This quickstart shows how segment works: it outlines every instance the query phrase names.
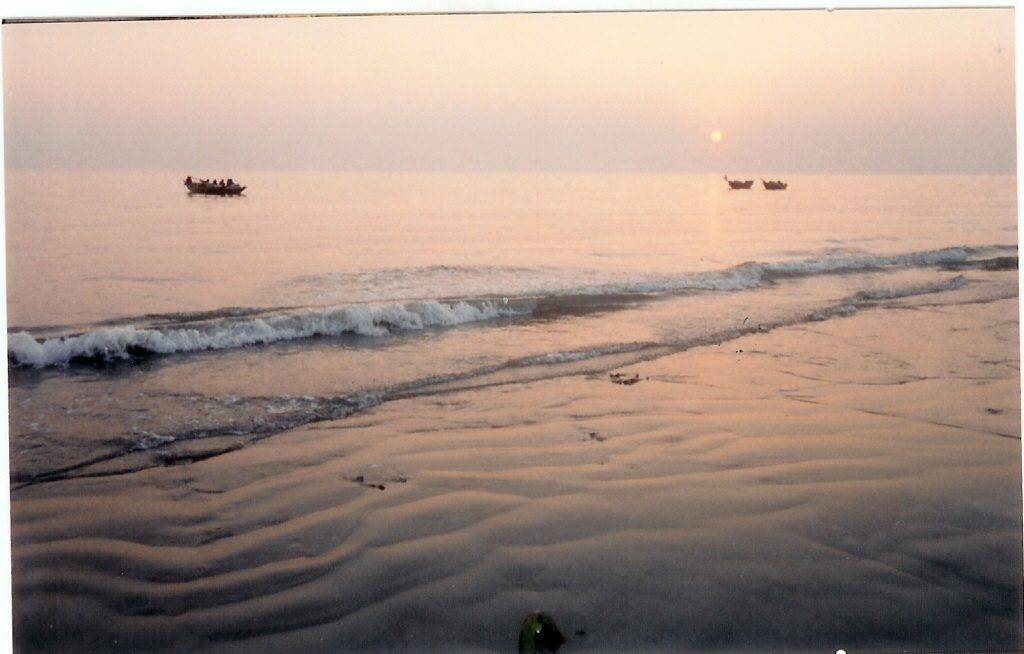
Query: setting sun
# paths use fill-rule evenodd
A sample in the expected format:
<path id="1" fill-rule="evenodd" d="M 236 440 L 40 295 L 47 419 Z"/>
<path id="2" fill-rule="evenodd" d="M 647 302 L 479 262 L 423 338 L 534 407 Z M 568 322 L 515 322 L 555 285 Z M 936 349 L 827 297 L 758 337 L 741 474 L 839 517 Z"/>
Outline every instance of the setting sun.
<path id="1" fill-rule="evenodd" d="M 715 130 L 710 134 L 710 138 L 713 142 L 717 143 L 721 141 L 723 137 L 722 131 Z"/>

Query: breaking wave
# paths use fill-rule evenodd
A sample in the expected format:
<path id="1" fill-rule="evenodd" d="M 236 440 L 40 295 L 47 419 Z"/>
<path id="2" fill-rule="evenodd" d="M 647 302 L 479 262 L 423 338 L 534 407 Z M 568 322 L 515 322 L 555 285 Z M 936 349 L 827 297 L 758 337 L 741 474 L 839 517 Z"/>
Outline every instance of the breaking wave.
<path id="1" fill-rule="evenodd" d="M 238 320 L 224 320 L 191 328 L 159 329 L 139 329 L 132 325 L 104 328 L 74 336 L 53 338 L 40 342 L 24 331 L 8 335 L 8 357 L 17 366 L 46 367 L 80 361 L 107 362 L 155 354 L 167 354 L 227 349 L 321 336 L 338 336 L 348 334 L 367 336 L 382 336 L 397 330 L 420 330 L 430 327 L 447 327 L 512 315 L 516 309 L 500 307 L 496 302 L 467 303 L 463 301 L 451 303 L 426 301 L 380 306 L 356 305 Z"/>
<path id="2" fill-rule="evenodd" d="M 665 276 L 632 277 L 604 283 L 566 286 L 550 289 L 539 295 L 524 295 L 522 291 L 501 297 L 500 290 L 473 298 L 433 299 L 379 305 L 358 304 L 276 313 L 272 310 L 244 309 L 172 314 L 179 324 L 168 324 L 168 319 L 145 326 L 108 324 L 82 333 L 38 340 L 25 330 L 8 335 L 8 359 L 12 366 L 40 368 L 78 363 L 106 363 L 146 356 L 228 349 L 322 336 L 360 335 L 373 337 L 437 327 L 449 327 L 507 316 L 550 315 L 590 308 L 621 304 L 660 294 L 749 290 L 789 278 L 861 272 L 898 267 L 966 267 L 979 262 L 978 257 L 1016 250 L 1015 246 L 993 246 L 983 247 L 955 247 L 893 255 L 837 254 L 779 262 L 749 262 L 720 270 Z"/>

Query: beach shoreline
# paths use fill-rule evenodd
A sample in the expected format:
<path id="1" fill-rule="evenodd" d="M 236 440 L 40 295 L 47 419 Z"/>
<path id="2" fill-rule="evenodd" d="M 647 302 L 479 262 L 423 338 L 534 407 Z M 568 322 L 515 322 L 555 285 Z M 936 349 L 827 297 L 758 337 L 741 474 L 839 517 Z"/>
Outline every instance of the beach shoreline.
<path id="1" fill-rule="evenodd" d="M 914 301 L 706 345 L 616 370 L 639 382 L 619 385 L 605 372 L 467 389 L 396 400 L 338 421 L 311 424 L 208 459 L 106 478 L 68 480 L 18 489 L 12 496 L 16 643 L 20 651 L 137 646 L 149 649 L 363 651 L 508 651 L 515 641 L 519 620 L 534 608 L 550 612 L 571 640 L 564 651 L 677 650 L 939 648 L 990 643 L 994 649 L 1021 647 L 1020 421 L 1017 298 L 964 304 L 924 295 Z"/>

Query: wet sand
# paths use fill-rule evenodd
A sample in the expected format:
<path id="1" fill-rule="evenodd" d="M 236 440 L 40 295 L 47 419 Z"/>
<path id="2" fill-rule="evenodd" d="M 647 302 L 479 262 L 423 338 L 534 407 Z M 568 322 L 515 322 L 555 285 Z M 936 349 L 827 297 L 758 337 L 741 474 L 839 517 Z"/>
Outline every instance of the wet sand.
<path id="1" fill-rule="evenodd" d="M 884 307 L 699 348 L 615 370 L 514 384 L 502 384 L 394 401 L 344 420 L 312 424 L 218 456 L 125 475 L 52 482 L 12 492 L 16 648 L 21 651 L 91 651 L 113 649 L 235 651 L 513 651 L 521 618 L 533 609 L 548 611 L 571 640 L 562 651 L 717 650 L 1006 650 L 1022 648 L 1021 465 L 1017 299 L 950 305 L 925 295 L 903 307 Z M 612 384 L 609 371 L 641 378 L 633 385 Z"/>

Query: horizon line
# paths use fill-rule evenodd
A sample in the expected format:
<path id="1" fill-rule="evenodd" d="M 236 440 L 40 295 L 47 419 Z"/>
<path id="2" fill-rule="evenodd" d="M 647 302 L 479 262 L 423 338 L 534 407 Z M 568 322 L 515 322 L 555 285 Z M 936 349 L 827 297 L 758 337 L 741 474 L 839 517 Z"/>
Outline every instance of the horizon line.
<path id="1" fill-rule="evenodd" d="M 713 175 L 806 175 L 810 176 L 833 175 L 862 175 L 955 176 L 959 175 L 982 176 L 1000 175 L 1005 176 L 1017 176 L 1017 167 L 1009 170 L 976 171 L 966 170 L 957 171 L 897 170 L 885 170 L 808 171 L 765 168 L 760 174 L 749 170 L 723 169 L 711 171 L 664 169 L 528 169 L 512 168 L 508 169 L 406 168 L 313 168 L 291 167 L 240 167 L 233 169 L 248 172 L 362 173 L 426 173 L 449 174 L 595 174 L 618 175 L 692 175 L 696 176 Z M 102 172 L 147 171 L 158 172 L 184 171 L 188 175 L 190 170 L 203 169 L 199 166 L 157 167 L 116 167 L 36 166 L 4 165 L 3 171 Z"/>

